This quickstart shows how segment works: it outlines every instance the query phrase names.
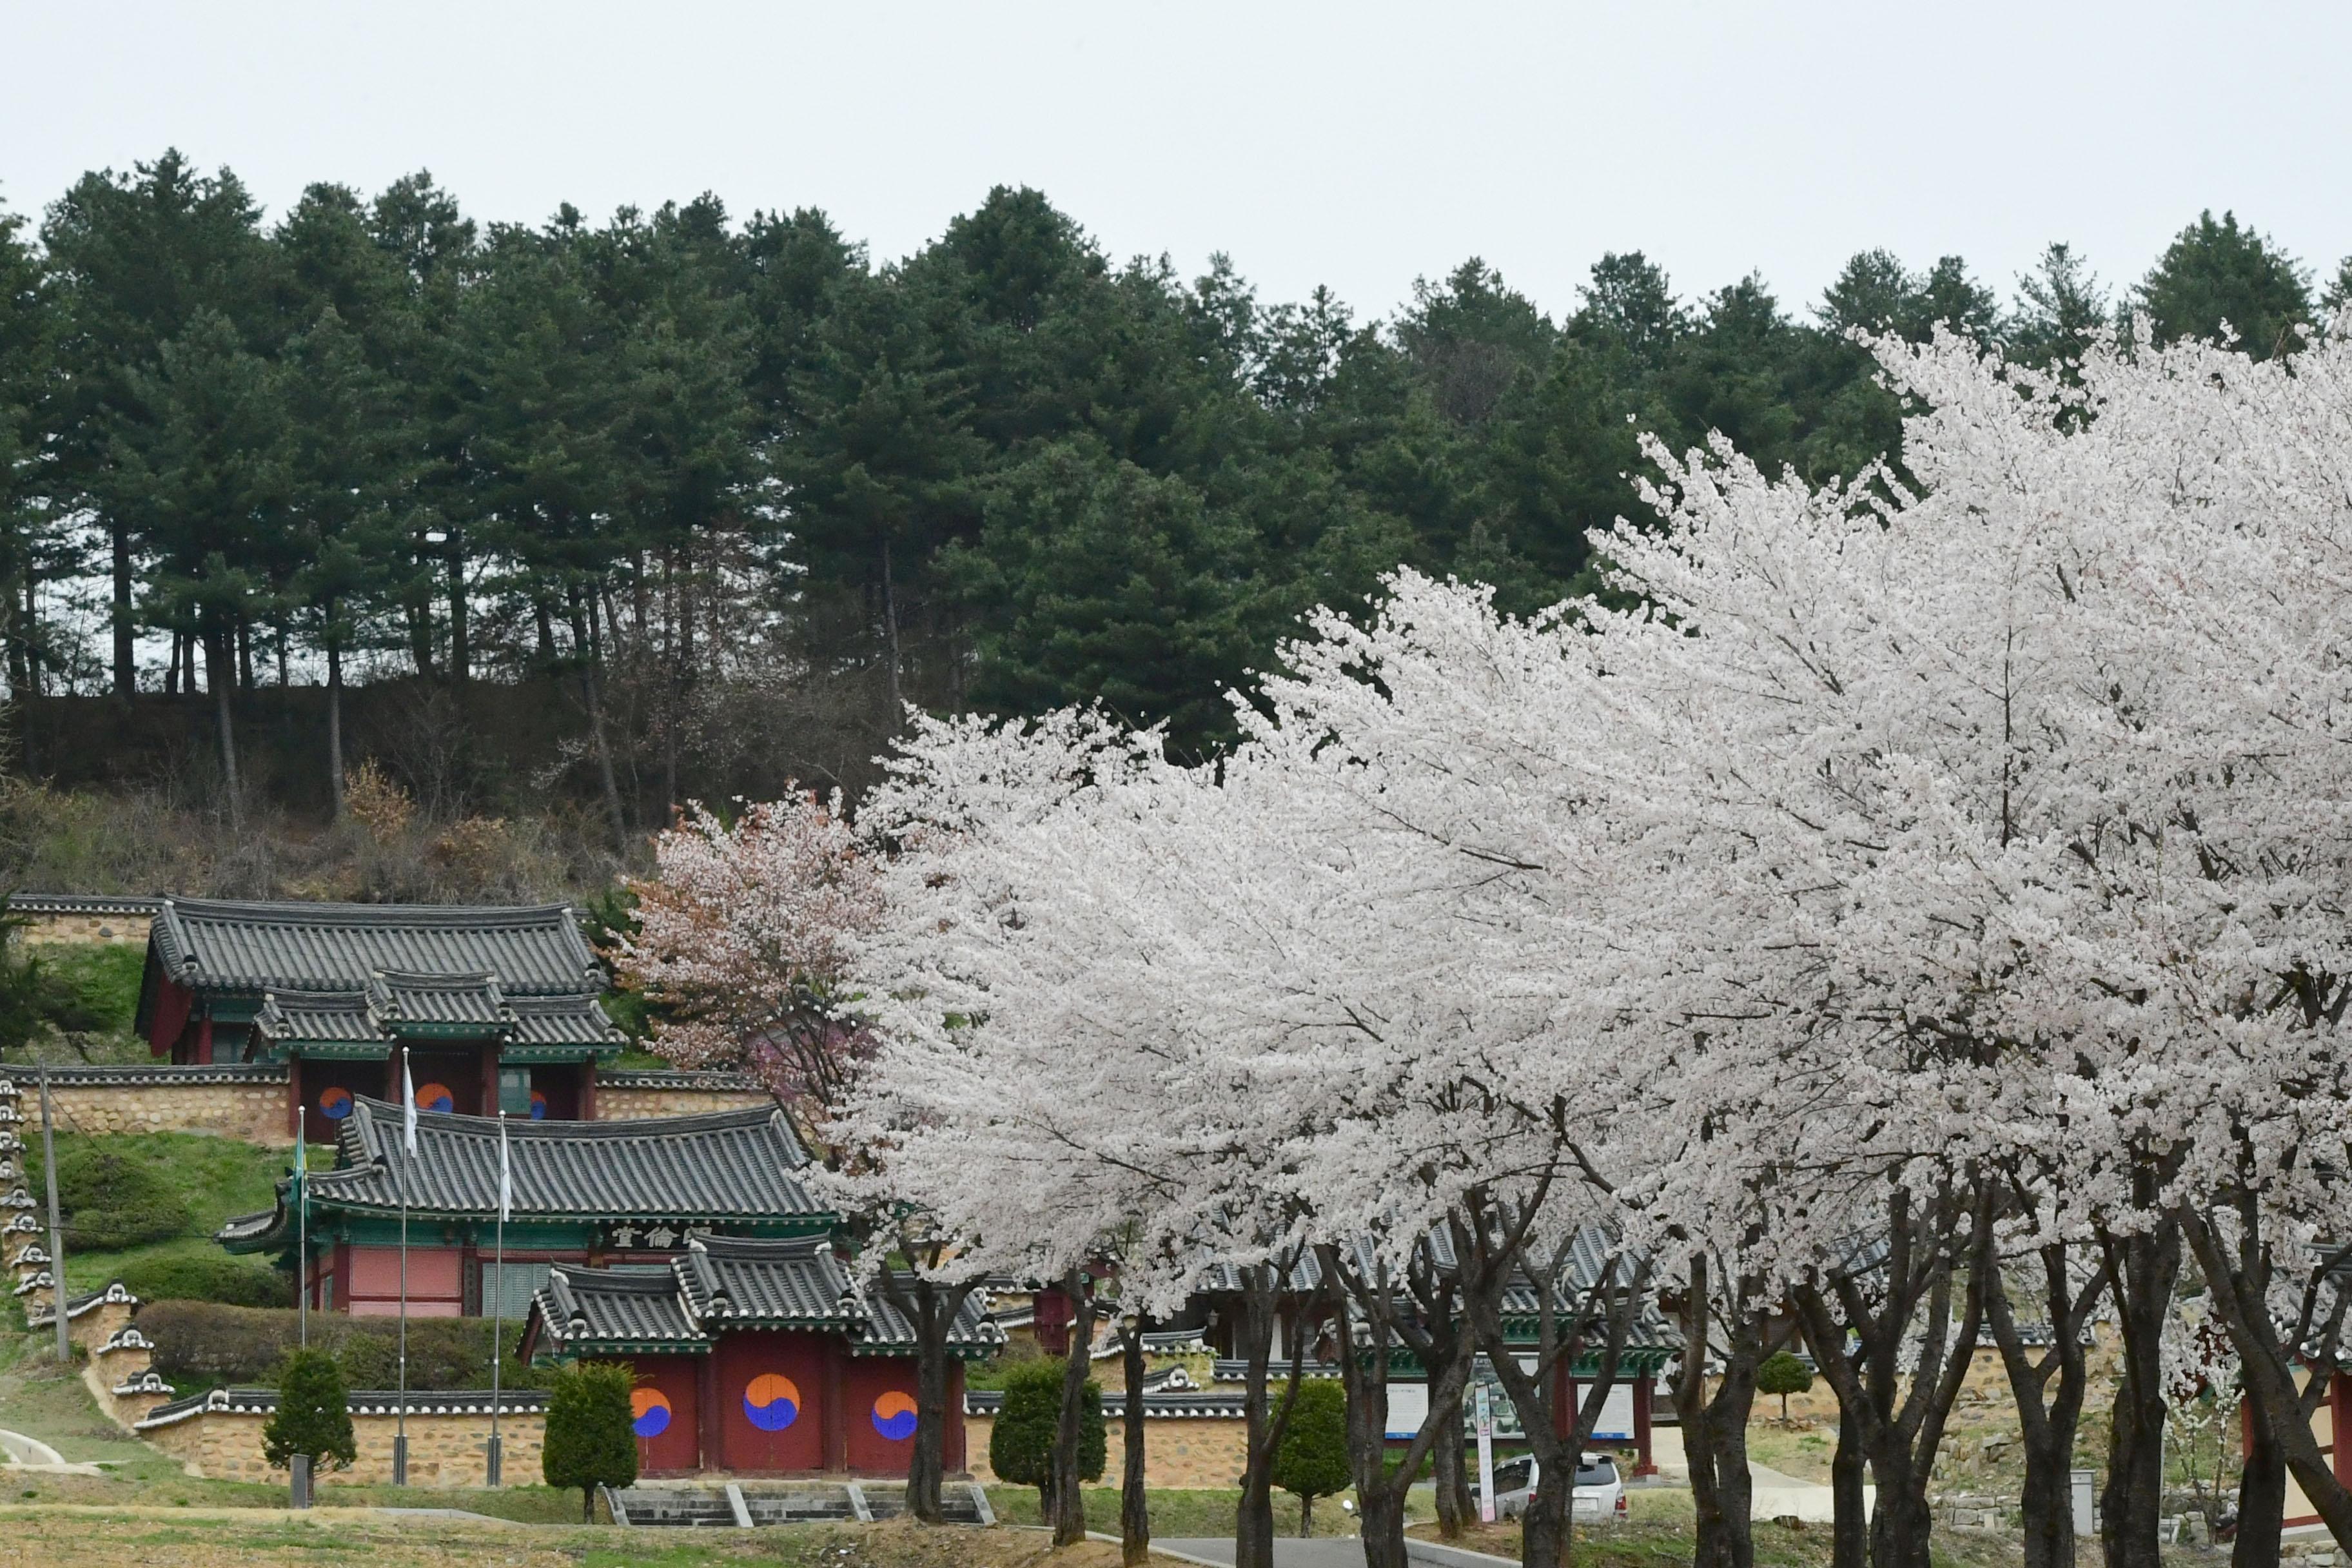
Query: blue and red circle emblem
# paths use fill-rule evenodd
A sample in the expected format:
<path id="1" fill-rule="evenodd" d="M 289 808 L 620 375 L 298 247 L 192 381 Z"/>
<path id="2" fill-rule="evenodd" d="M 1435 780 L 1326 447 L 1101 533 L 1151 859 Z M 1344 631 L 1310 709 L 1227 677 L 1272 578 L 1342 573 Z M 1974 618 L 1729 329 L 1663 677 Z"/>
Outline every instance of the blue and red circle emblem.
<path id="1" fill-rule="evenodd" d="M 911 1437 L 917 1427 L 917 1408 L 915 1401 L 903 1392 L 889 1391 L 877 1397 L 872 1405 L 871 1419 L 875 1429 L 885 1438 L 891 1441 L 902 1441 Z"/>
<path id="2" fill-rule="evenodd" d="M 330 1087 L 320 1094 L 318 1104 L 320 1114 L 328 1120 L 339 1121 L 349 1117 L 352 1112 L 354 1102 L 352 1093 L 347 1089 L 340 1087 Z"/>
<path id="3" fill-rule="evenodd" d="M 742 1397 L 746 1417 L 756 1429 L 771 1432 L 781 1431 L 792 1426 L 797 1417 L 801 1403 L 800 1391 L 793 1381 L 778 1373 L 762 1373 L 749 1381 Z"/>
<path id="4" fill-rule="evenodd" d="M 532 1091 L 529 1100 L 529 1118 L 533 1121 L 546 1120 L 548 1112 L 547 1100 L 542 1092 Z"/>
<path id="5" fill-rule="evenodd" d="M 631 1391 L 631 1405 L 633 1415 L 632 1430 L 639 1438 L 649 1438 L 659 1436 L 668 1428 L 672 1415 L 672 1408 L 667 1397 L 657 1388 L 641 1387 Z"/>
<path id="6" fill-rule="evenodd" d="M 416 1089 L 415 1102 L 418 1108 L 425 1110 L 446 1113 L 454 1110 L 454 1098 L 450 1089 L 438 1082 L 429 1082 Z"/>

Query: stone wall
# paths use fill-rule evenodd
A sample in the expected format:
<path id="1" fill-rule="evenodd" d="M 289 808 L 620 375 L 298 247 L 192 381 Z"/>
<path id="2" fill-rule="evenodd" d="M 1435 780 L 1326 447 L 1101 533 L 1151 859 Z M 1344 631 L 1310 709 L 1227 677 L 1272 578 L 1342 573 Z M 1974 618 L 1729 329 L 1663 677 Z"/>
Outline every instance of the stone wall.
<path id="1" fill-rule="evenodd" d="M 1236 1485 L 1246 1458 L 1246 1427 L 1239 1417 L 1170 1417 L 1147 1421 L 1145 1428 L 1147 1480 L 1155 1489 L 1228 1489 Z M 973 1478 L 989 1485 L 997 1481 L 987 1458 L 993 1422 L 991 1416 L 976 1415 L 966 1416 L 967 1459 Z M 1124 1421 L 1106 1412 L 1107 1463 L 1099 1486 L 1118 1487 L 1123 1481 Z"/>
<path id="2" fill-rule="evenodd" d="M 287 1485 L 288 1472 L 271 1468 L 262 1456 L 262 1434 L 268 1416 L 258 1412 L 205 1410 L 142 1430 L 137 1435 L 182 1463 L 189 1474 L 202 1478 Z M 410 1484 L 429 1487 L 478 1487 L 485 1484 L 489 1419 L 487 1414 L 437 1415 L 411 1412 L 407 1418 Z M 396 1420 L 391 1415 L 354 1414 L 352 1419 L 358 1460 L 354 1466 L 319 1477 L 321 1485 L 390 1483 Z M 510 1412 L 501 1416 L 502 1479 L 517 1486 L 541 1484 L 544 1420 L 541 1414 Z"/>
<path id="3" fill-rule="evenodd" d="M 602 1121 L 636 1120 L 700 1114 L 772 1105 L 772 1096 L 755 1089 L 672 1087 L 649 1088 L 611 1084 L 600 1077 L 595 1092 L 596 1120 Z"/>
<path id="4" fill-rule="evenodd" d="M 83 912 L 63 913 L 40 913 L 19 916 L 26 922 L 21 940 L 28 944 L 87 945 L 125 943 L 143 944 L 148 941 L 152 916 L 149 913 Z"/>
<path id="5" fill-rule="evenodd" d="M 78 1082 L 52 1078 L 51 1099 L 60 1123 L 71 1131 L 87 1133 L 198 1132 L 230 1137 L 267 1146 L 290 1146 L 294 1139 L 289 1130 L 285 1081 L 251 1081 L 200 1084 Z"/>

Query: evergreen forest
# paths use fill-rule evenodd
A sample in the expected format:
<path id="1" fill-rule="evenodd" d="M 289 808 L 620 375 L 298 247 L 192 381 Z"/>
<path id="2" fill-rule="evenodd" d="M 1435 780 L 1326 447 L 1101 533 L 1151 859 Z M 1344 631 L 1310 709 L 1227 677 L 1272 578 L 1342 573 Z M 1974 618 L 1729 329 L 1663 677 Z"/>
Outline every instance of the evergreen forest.
<path id="1" fill-rule="evenodd" d="M 2235 336 L 2263 354 L 2345 303 L 2352 268 L 2315 273 L 2231 214 L 2197 216 L 2141 279 L 2106 282 L 2063 243 L 2021 279 L 1987 279 L 1960 258 L 1857 253 L 1817 300 L 1783 300 L 1765 279 L 1675 280 L 1638 252 L 1601 256 L 1569 310 L 1548 311 L 1475 256 L 1380 318 L 1329 295 L 1268 301 L 1222 256 L 1191 278 L 1162 258 L 1113 258 L 1037 190 L 996 188 L 917 253 L 883 266 L 817 210 L 731 213 L 711 196 L 593 219 L 566 205 L 540 226 L 481 222 L 422 172 L 373 195 L 325 182 L 268 216 L 236 175 L 169 152 L 128 172 L 91 172 L 37 214 L 0 211 L 0 640 L 9 700 L 0 879 L 93 888 L 461 897 L 599 886 L 686 802 L 865 784 L 908 706 L 1016 715 L 1092 700 L 1206 757 L 1235 732 L 1229 702 L 1315 603 L 1360 605 L 1398 563 L 1491 584 L 1503 608 L 1528 614 L 1597 585 L 1586 530 L 1643 510 L 1641 431 L 1686 447 L 1711 436 L 1816 481 L 1899 454 L 1902 409 L 1876 384 L 1855 329 L 1923 338 L 1942 322 L 2024 363 L 2049 364 L 2089 331 Z"/>

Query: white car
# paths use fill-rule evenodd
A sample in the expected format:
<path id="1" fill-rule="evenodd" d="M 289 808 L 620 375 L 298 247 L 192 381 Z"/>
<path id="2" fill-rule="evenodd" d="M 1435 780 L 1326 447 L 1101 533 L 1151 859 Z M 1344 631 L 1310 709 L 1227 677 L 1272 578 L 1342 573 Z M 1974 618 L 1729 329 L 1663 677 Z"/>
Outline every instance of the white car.
<path id="1" fill-rule="evenodd" d="M 1580 1522 L 1621 1522 L 1628 1519 L 1628 1504 L 1623 1482 L 1612 1456 L 1588 1452 L 1581 1455 L 1570 1497 L 1570 1520 Z M 1494 1474 L 1497 1518 L 1506 1521 L 1520 1518 L 1540 1478 L 1540 1464 L 1531 1456 L 1516 1458 L 1496 1467 Z"/>

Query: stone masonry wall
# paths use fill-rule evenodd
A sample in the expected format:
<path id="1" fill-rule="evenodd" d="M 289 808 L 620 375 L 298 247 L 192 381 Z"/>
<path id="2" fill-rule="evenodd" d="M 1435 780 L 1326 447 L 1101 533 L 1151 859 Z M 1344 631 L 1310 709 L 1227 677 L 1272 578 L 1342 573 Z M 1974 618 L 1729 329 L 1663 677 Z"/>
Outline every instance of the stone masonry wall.
<path id="1" fill-rule="evenodd" d="M 690 1115 L 767 1106 L 772 1102 L 770 1096 L 758 1090 L 712 1089 L 684 1088 L 645 1089 L 613 1087 L 600 1082 L 596 1087 L 596 1121 L 606 1121 Z"/>
<path id="2" fill-rule="evenodd" d="M 140 1433 L 149 1443 L 177 1459 L 194 1477 L 286 1485 L 288 1472 L 271 1468 L 262 1457 L 262 1434 L 268 1417 L 257 1414 L 209 1411 Z M 489 1420 L 488 1415 L 422 1415 L 412 1412 L 406 1422 L 411 1484 L 428 1487 L 477 1487 L 485 1484 Z M 319 1478 L 321 1485 L 390 1483 L 396 1423 L 393 1415 L 370 1414 L 352 1415 L 358 1463 Z M 514 1485 L 540 1484 L 544 1418 L 536 1413 L 509 1413 L 501 1417 L 502 1476 Z"/>
<path id="3" fill-rule="evenodd" d="M 191 1085 L 112 1085 L 53 1082 L 50 1094 L 60 1122 L 69 1130 L 88 1133 L 201 1132 L 230 1137 L 263 1145 L 290 1147 L 293 1139 L 288 1129 L 287 1088 L 283 1081 Z"/>
<path id="4" fill-rule="evenodd" d="M 144 914 L 104 913 L 42 914 L 21 916 L 26 922 L 22 941 L 28 944 L 87 945 L 121 943 L 144 944 L 149 938 L 152 916 Z"/>
<path id="5" fill-rule="evenodd" d="M 1185 1489 L 1223 1489 L 1234 1487 L 1244 1468 L 1246 1452 L 1246 1426 L 1238 1418 L 1172 1417 L 1147 1422 L 1145 1428 L 1147 1479 L 1153 1488 Z M 997 1480 L 988 1463 L 988 1447 L 993 1423 L 988 1415 L 970 1415 L 965 1422 L 968 1462 L 974 1479 L 992 1485 Z M 1107 1463 L 1099 1486 L 1118 1487 L 1123 1481 L 1124 1421 L 1106 1414 Z"/>

